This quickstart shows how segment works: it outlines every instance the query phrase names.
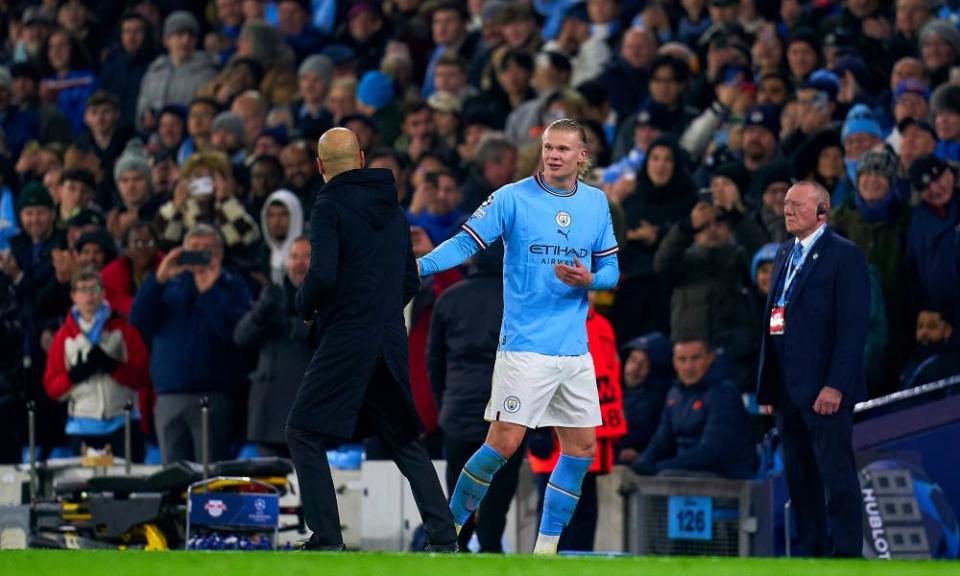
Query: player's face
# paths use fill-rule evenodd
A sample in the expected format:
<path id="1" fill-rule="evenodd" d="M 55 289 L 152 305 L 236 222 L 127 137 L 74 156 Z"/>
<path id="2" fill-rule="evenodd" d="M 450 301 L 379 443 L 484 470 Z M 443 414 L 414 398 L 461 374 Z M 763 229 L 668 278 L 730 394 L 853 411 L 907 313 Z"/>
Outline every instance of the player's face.
<path id="1" fill-rule="evenodd" d="M 545 176 L 549 179 L 564 180 L 576 176 L 578 169 L 578 164 L 587 160 L 587 149 L 580 139 L 580 135 L 576 132 L 554 131 L 549 130 L 543 134 L 542 155 Z"/>

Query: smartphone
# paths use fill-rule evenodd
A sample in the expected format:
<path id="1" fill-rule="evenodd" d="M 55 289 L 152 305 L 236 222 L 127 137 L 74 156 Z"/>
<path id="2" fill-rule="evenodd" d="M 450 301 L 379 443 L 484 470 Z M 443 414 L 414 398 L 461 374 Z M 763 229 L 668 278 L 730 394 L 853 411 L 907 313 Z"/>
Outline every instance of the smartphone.
<path id="1" fill-rule="evenodd" d="M 698 199 L 700 202 L 711 203 L 711 205 L 713 201 L 713 197 L 712 192 L 709 187 L 701 187 L 698 192 Z"/>
<path id="2" fill-rule="evenodd" d="M 214 191 L 213 184 L 213 179 L 210 177 L 199 177 L 191 180 L 189 184 L 189 191 L 191 196 L 207 196 L 212 195 Z"/>
<path id="3" fill-rule="evenodd" d="M 179 256 L 177 260 L 178 265 L 185 266 L 208 266 L 211 261 L 211 252 L 207 251 L 183 251 Z"/>

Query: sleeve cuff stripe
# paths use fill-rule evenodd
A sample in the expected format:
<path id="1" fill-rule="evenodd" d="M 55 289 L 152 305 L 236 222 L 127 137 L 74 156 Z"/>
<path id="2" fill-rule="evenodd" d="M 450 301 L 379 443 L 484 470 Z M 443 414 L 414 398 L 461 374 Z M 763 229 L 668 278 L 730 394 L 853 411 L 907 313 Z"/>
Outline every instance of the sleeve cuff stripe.
<path id="1" fill-rule="evenodd" d="M 462 229 L 470 235 L 473 240 L 478 244 L 481 249 L 486 250 L 488 246 L 477 233 L 466 224 L 462 224 Z"/>
<path id="2" fill-rule="evenodd" d="M 618 245 L 613 247 L 602 251 L 592 253 L 596 257 L 601 257 L 611 255 L 619 251 Z"/>

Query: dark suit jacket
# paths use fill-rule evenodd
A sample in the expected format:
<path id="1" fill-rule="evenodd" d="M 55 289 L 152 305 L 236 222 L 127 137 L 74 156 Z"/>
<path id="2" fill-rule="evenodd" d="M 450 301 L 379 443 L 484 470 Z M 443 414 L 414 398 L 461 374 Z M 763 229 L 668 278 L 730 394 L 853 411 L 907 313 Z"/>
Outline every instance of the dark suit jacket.
<path id="1" fill-rule="evenodd" d="M 866 396 L 863 351 L 869 323 L 870 292 L 867 262 L 861 250 L 854 244 L 834 233 L 828 228 L 817 242 L 812 245 L 803 267 L 797 276 L 791 298 L 786 307 L 784 342 L 784 385 L 789 398 L 801 410 L 811 407 L 823 386 L 829 386 L 843 392 L 842 407 L 849 408 Z M 792 238 L 780 246 L 775 263 L 765 316 L 758 379 L 758 404 L 776 404 L 781 375 L 769 333 L 769 312 L 775 304 L 782 286 L 786 263 L 795 242 Z"/>
<path id="2" fill-rule="evenodd" d="M 398 202 L 392 173 L 385 169 L 356 169 L 339 174 L 329 181 L 313 206 L 311 220 L 311 262 L 310 269 L 296 297 L 297 311 L 304 319 L 313 320 L 319 343 L 299 388 L 288 422 L 295 427 L 346 439 L 370 435 L 361 416 L 361 409 L 379 359 L 383 359 L 388 369 L 372 390 L 388 390 L 403 403 L 395 406 L 397 414 L 408 415 L 405 434 L 417 435 L 419 424 L 409 391 L 408 347 L 403 310 L 420 286 L 410 238 L 410 227 Z"/>

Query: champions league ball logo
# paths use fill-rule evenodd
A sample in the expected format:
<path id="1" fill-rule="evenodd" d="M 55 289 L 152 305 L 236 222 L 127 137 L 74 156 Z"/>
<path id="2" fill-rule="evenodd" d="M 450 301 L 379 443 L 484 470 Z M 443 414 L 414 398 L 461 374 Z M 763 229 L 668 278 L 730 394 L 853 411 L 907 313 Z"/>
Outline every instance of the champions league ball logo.
<path id="1" fill-rule="evenodd" d="M 862 466 L 860 470 L 860 479 L 863 510 L 865 556 L 882 559 L 916 559 L 925 558 L 954 559 L 960 557 L 960 528 L 955 514 L 939 485 L 935 484 L 921 469 L 901 460 L 880 458 Z"/>

